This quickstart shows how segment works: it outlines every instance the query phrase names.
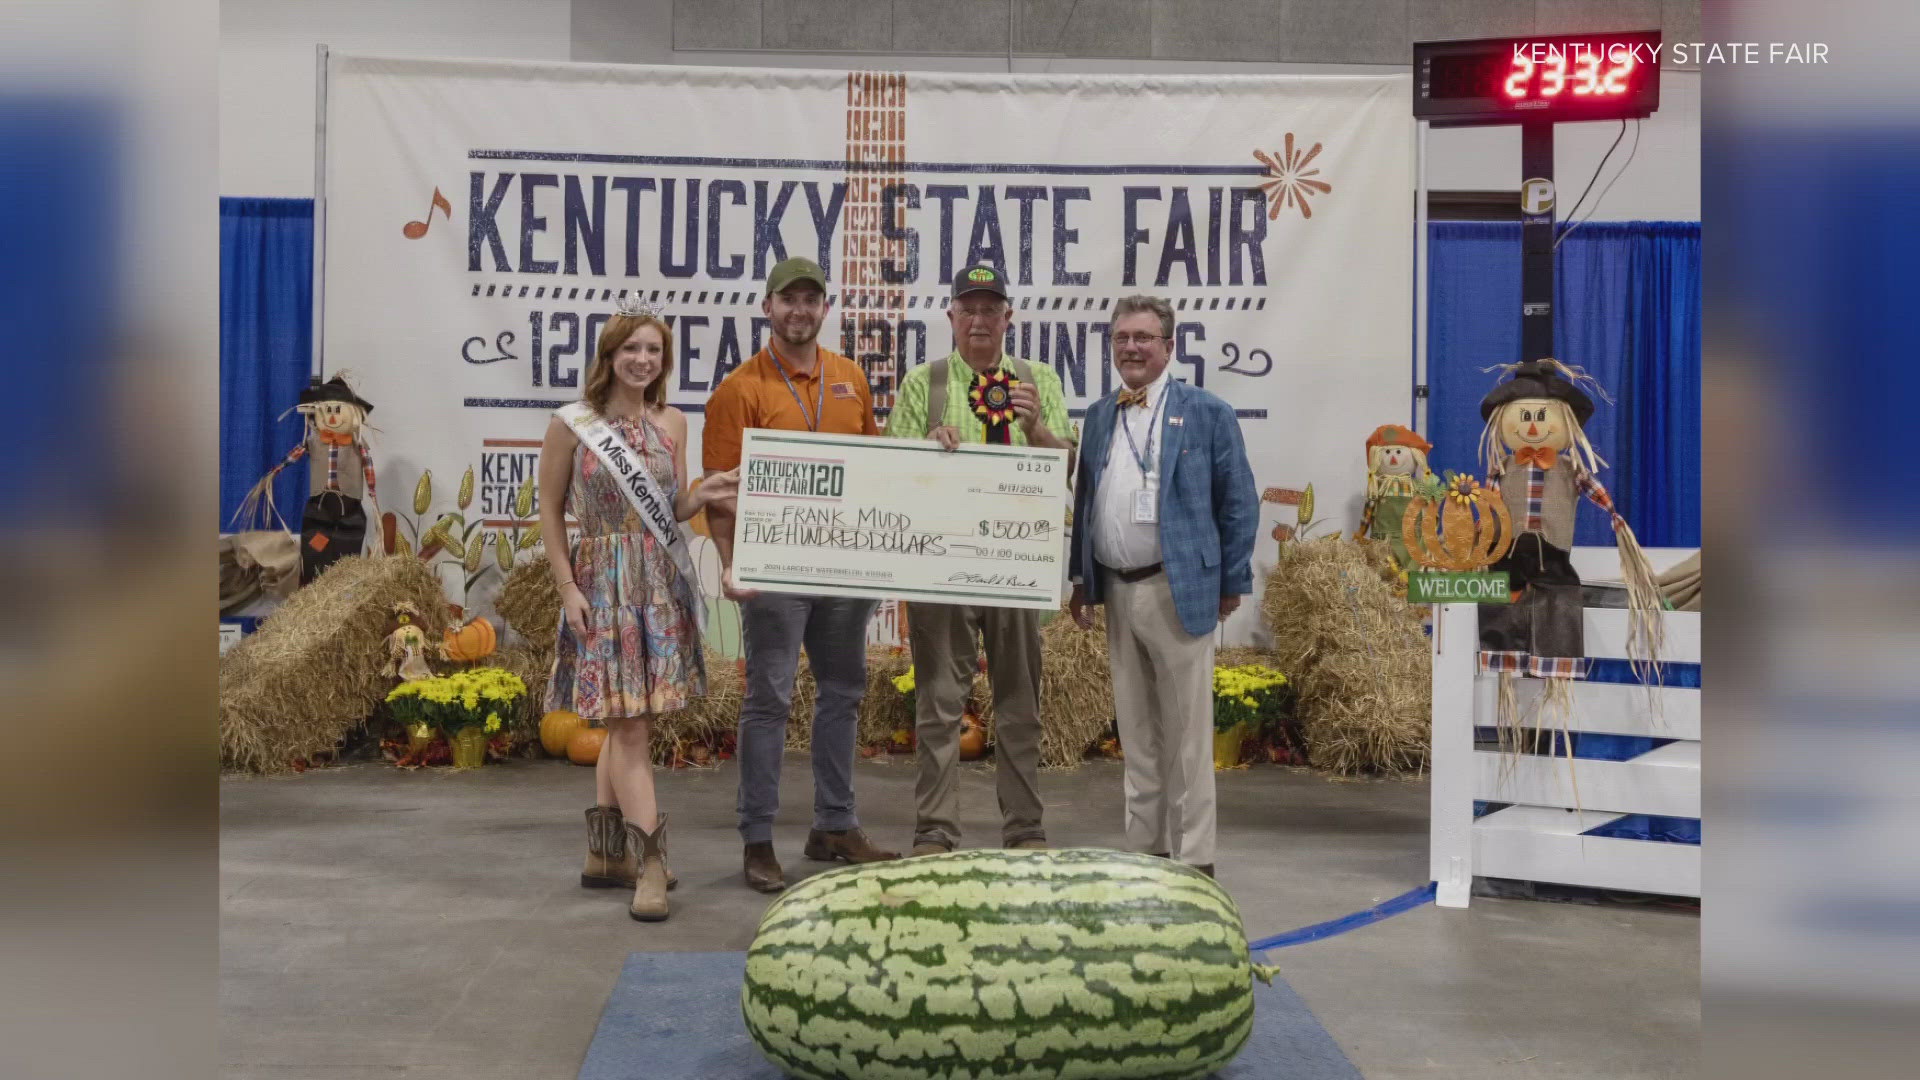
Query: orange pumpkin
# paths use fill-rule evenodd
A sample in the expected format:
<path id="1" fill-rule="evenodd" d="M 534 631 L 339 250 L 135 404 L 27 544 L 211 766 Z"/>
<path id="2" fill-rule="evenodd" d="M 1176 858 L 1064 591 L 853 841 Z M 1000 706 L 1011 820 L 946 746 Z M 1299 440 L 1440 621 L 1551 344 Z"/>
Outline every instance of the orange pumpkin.
<path id="1" fill-rule="evenodd" d="M 566 751 L 569 760 L 576 765 L 591 766 L 596 765 L 606 739 L 606 730 L 602 728 L 582 727 L 569 740 Z"/>
<path id="2" fill-rule="evenodd" d="M 959 753 L 961 760 L 968 761 L 978 760 L 984 756 L 986 747 L 986 735 L 976 716 L 970 712 L 963 716 L 961 723 L 961 734 L 959 740 Z"/>
<path id="3" fill-rule="evenodd" d="M 491 622 L 483 618 L 477 618 L 459 629 L 448 629 L 445 633 L 442 646 L 443 653 L 448 659 L 460 662 L 475 662 L 493 654 L 498 644 L 496 632 Z"/>
<path id="4" fill-rule="evenodd" d="M 585 726 L 585 721 L 571 710 L 556 710 L 545 715 L 540 722 L 539 735 L 542 747 L 549 756 L 556 758 L 566 756 L 571 737 Z"/>

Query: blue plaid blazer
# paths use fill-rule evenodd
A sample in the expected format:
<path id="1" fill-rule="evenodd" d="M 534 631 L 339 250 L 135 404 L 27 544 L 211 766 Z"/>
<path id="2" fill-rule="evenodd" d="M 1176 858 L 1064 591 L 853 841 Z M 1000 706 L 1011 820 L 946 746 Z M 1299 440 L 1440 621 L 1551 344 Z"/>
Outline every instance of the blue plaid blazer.
<path id="1" fill-rule="evenodd" d="M 1165 570 L 1183 627 L 1194 636 L 1209 633 L 1217 626 L 1219 599 L 1253 592 L 1251 562 L 1259 520 L 1258 496 L 1234 409 L 1210 392 L 1170 379 L 1157 444 L 1160 457 L 1159 529 Z M 1109 394 L 1089 406 L 1083 427 L 1075 491 L 1074 535 L 1069 560 L 1070 577 L 1082 582 L 1088 601 L 1103 604 L 1102 581 L 1094 556 L 1092 527 L 1098 486 L 1107 463 L 1117 412 L 1115 394 Z"/>

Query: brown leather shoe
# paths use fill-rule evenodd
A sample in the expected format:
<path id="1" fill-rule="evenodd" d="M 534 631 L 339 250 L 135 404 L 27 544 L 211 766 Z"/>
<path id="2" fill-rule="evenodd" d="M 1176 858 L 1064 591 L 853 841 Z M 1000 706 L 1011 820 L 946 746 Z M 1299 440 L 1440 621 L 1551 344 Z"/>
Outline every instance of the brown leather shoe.
<path id="1" fill-rule="evenodd" d="M 1199 864 L 1190 867 L 1204 874 L 1210 878 L 1216 878 L 1214 864 Z"/>
<path id="2" fill-rule="evenodd" d="M 894 860 L 900 857 L 898 853 L 877 848 L 869 840 L 862 829 L 855 828 L 842 831 L 811 830 L 803 852 L 807 858 L 819 861 L 843 860 L 854 864 Z"/>
<path id="3" fill-rule="evenodd" d="M 1170 852 L 1148 852 L 1149 856 L 1152 857 L 1164 859 L 1170 859 L 1171 857 Z"/>
<path id="4" fill-rule="evenodd" d="M 769 843 L 749 843 L 744 846 L 744 876 L 749 887 L 764 893 L 778 892 L 786 887 L 783 871 L 775 855 L 773 845 Z"/>
<path id="5" fill-rule="evenodd" d="M 949 853 L 952 849 L 942 843 L 935 841 L 918 841 L 913 845 L 910 853 L 912 857 L 919 857 Z"/>
<path id="6" fill-rule="evenodd" d="M 1005 845 L 1008 850 L 1048 850 L 1049 846 L 1044 837 L 1028 837 Z"/>

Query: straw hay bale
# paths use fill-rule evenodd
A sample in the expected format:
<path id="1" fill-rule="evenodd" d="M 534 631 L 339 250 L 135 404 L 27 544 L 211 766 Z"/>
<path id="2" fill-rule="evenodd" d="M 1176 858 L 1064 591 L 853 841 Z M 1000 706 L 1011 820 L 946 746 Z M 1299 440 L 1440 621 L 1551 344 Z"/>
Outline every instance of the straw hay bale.
<path id="1" fill-rule="evenodd" d="M 439 579 L 426 564 L 414 556 L 354 556 L 340 559 L 314 581 L 300 589 L 221 659 L 219 716 L 223 765 L 238 769 L 272 774 L 292 769 L 294 760 L 331 751 L 380 706 L 396 678 L 380 674 L 388 659 L 385 640 L 394 627 L 393 605 L 409 600 L 421 614 L 420 622 L 430 642 L 438 642 L 446 628 L 446 607 Z"/>
<path id="2" fill-rule="evenodd" d="M 905 648 L 875 647 L 869 649 L 867 663 L 867 691 L 860 705 L 856 743 L 865 744 L 889 742 L 894 731 L 903 728 L 912 729 L 914 725 L 914 711 L 909 698 L 894 687 L 893 679 L 905 673 L 912 665 L 911 653 Z M 810 723 L 810 713 L 803 717 L 796 712 L 795 723 L 804 726 Z"/>
<path id="3" fill-rule="evenodd" d="M 1262 665 L 1280 671 L 1277 659 L 1270 650 L 1255 646 L 1230 646 L 1217 649 L 1214 662 L 1216 667 L 1239 667 L 1254 664 Z"/>
<path id="4" fill-rule="evenodd" d="M 543 558 L 518 563 L 504 581 L 495 603 L 495 609 L 506 622 L 510 631 L 498 659 L 500 665 L 520 677 L 528 689 L 526 715 L 535 724 L 545 711 L 545 700 L 557 649 L 556 633 L 561 609 L 558 595 L 552 584 L 550 568 Z"/>
<path id="5" fill-rule="evenodd" d="M 1077 766 L 1113 723 L 1114 705 L 1106 635 L 1104 607 L 1093 607 L 1094 626 L 1080 631 L 1064 607 L 1042 629 L 1042 681 L 1040 697 L 1042 728 L 1041 763 L 1043 768 L 1071 768 Z"/>
<path id="6" fill-rule="evenodd" d="M 1293 681 L 1312 767 L 1339 776 L 1409 776 L 1425 769 L 1430 745 L 1431 663 L 1418 611 L 1393 594 L 1398 578 L 1383 546 L 1330 537 L 1288 545 L 1266 582 L 1262 612 L 1273 635 L 1275 665 Z"/>

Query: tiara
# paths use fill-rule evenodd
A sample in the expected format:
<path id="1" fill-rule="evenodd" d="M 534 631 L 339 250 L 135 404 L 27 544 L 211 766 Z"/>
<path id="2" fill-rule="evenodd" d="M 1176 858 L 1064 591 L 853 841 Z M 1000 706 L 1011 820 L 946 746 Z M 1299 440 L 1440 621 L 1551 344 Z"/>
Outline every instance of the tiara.
<path id="1" fill-rule="evenodd" d="M 623 291 L 622 295 L 616 300 L 615 311 L 617 315 L 638 318 L 660 318 L 663 309 L 652 303 L 642 300 L 640 290 L 636 289 L 629 292 Z"/>

